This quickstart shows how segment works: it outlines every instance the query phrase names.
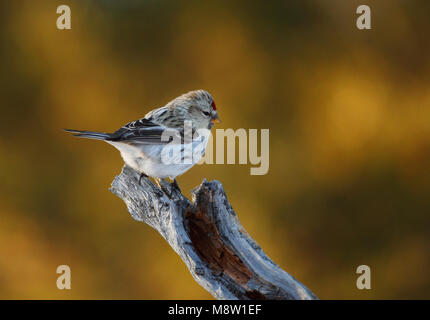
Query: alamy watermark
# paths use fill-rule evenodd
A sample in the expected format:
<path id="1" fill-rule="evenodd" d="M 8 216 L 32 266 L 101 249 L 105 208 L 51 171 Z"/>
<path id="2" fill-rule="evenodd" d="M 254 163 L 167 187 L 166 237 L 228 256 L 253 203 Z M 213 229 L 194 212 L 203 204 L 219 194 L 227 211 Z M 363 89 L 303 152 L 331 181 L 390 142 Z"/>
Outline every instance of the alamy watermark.
<path id="1" fill-rule="evenodd" d="M 269 129 L 245 129 L 241 128 L 236 130 L 230 129 L 215 129 L 216 142 L 214 147 L 213 138 L 209 129 L 201 129 L 193 130 L 191 121 L 185 121 L 184 126 L 183 135 L 179 130 L 169 129 L 163 132 L 161 140 L 167 142 L 161 151 L 161 162 L 166 165 L 175 164 L 173 165 L 212 164 L 224 164 L 226 159 L 227 164 L 250 164 L 254 166 L 250 170 L 250 175 L 264 175 L 268 173 L 269 169 Z M 258 139 L 258 131 L 260 131 L 260 139 Z M 236 149 L 238 149 L 238 155 L 236 158 Z M 260 145 L 260 154 L 257 153 Z M 214 150 L 215 152 L 215 163 L 214 160 Z"/>
<path id="2" fill-rule="evenodd" d="M 56 273 L 61 275 L 57 278 L 56 284 L 58 289 L 61 290 L 70 290 L 71 288 L 71 270 L 69 266 L 67 265 L 59 265 L 57 268 Z"/>
<path id="3" fill-rule="evenodd" d="M 357 267 L 356 272 L 356 273 L 361 275 L 356 279 L 356 285 L 359 290 L 364 290 L 362 289 L 370 290 L 371 288 L 371 270 L 369 266 L 367 265 L 361 265 Z"/>

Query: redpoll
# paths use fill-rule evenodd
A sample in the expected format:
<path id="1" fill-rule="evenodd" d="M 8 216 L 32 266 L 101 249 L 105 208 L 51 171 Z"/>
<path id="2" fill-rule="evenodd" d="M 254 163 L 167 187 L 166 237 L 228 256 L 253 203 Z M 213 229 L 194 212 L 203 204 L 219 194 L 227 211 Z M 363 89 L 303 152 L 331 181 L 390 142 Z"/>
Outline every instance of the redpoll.
<path id="1" fill-rule="evenodd" d="M 163 107 L 151 111 L 142 118 L 128 123 L 113 133 L 105 133 L 64 129 L 75 136 L 106 141 L 118 149 L 126 165 L 138 171 L 143 176 L 154 177 L 159 185 L 159 179 L 171 178 L 177 187 L 175 178 L 184 173 L 200 160 L 206 149 L 209 135 L 201 132 L 210 132 L 214 122 L 220 122 L 214 100 L 210 94 L 203 90 L 195 90 L 182 95 L 171 101 Z M 172 151 L 173 155 L 168 162 L 163 155 L 164 150 Z M 187 139 L 187 123 L 193 137 Z M 188 148 L 200 151 L 189 153 L 185 152 Z"/>

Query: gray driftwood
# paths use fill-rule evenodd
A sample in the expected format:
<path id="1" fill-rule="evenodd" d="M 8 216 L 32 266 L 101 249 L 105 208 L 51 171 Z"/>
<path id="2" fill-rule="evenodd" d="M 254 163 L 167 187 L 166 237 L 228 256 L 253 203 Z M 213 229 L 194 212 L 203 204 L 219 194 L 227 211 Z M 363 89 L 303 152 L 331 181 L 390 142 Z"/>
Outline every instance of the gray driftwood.
<path id="1" fill-rule="evenodd" d="M 216 181 L 204 182 L 192 191 L 192 202 L 185 198 L 180 191 L 167 182 L 162 183 L 163 191 L 158 188 L 149 178 L 142 178 L 139 184 L 139 174 L 131 168 L 125 166 L 119 176 L 113 181 L 111 191 L 125 202 L 131 215 L 135 220 L 144 222 L 158 231 L 181 258 L 196 281 L 217 299 L 318 299 L 311 291 L 274 263 L 248 234 L 241 225 L 227 198 L 221 182 Z"/>

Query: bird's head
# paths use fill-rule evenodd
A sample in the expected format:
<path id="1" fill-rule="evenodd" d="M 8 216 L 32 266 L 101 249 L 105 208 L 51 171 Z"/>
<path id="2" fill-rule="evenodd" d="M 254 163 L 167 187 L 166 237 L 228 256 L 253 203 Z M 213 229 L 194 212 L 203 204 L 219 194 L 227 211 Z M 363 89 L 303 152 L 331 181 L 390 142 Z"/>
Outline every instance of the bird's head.
<path id="1" fill-rule="evenodd" d="M 213 98 L 207 91 L 203 90 L 197 90 L 195 91 L 191 91 L 187 93 L 182 95 L 171 102 L 172 106 L 180 112 L 185 114 L 185 119 L 192 121 L 194 128 L 199 129 L 204 128 L 211 129 L 214 123 L 220 122 L 217 111 L 215 102 Z"/>

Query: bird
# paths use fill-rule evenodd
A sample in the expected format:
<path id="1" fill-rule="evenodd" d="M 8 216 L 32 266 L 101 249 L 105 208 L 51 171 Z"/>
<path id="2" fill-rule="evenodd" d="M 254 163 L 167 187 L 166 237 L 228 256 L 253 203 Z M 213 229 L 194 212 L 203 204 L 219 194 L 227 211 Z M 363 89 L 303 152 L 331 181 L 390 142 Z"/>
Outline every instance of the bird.
<path id="1" fill-rule="evenodd" d="M 211 94 L 204 90 L 194 90 L 181 95 L 169 102 L 164 106 L 150 111 L 142 118 L 129 122 L 114 132 L 108 133 L 68 129 L 63 129 L 77 137 L 105 141 L 118 149 L 126 165 L 134 169 L 140 174 L 139 183 L 143 177 L 152 177 L 162 190 L 161 180 L 170 178 L 174 187 L 180 190 L 176 180 L 177 176 L 181 175 L 193 167 L 203 156 L 207 146 L 210 132 L 214 124 L 220 122 L 215 102 Z M 195 150 L 190 153 L 184 150 Z"/>

